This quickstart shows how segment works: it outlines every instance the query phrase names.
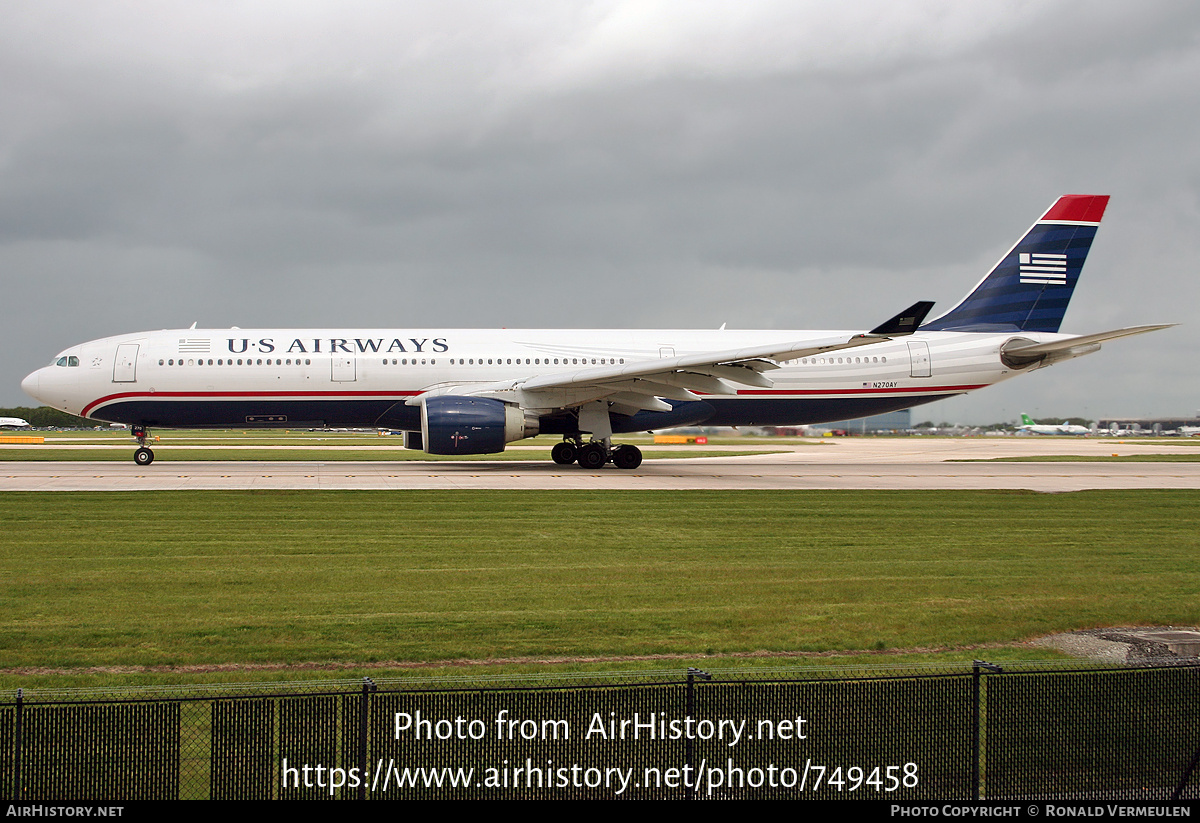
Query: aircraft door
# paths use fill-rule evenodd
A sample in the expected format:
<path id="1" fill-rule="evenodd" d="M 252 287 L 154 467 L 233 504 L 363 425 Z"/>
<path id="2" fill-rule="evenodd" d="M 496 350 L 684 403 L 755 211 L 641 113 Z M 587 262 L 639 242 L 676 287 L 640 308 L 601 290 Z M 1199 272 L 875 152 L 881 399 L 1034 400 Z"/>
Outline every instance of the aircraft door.
<path id="1" fill-rule="evenodd" d="M 120 344 L 117 348 L 114 364 L 113 382 L 136 382 L 136 364 L 139 348 L 139 344 Z"/>
<path id="2" fill-rule="evenodd" d="M 356 361 L 354 357 L 336 354 L 332 358 L 332 382 L 352 382 L 356 381 Z"/>
<path id="3" fill-rule="evenodd" d="M 931 377 L 931 364 L 928 344 L 923 341 L 908 341 L 907 345 L 910 353 L 910 377 Z"/>

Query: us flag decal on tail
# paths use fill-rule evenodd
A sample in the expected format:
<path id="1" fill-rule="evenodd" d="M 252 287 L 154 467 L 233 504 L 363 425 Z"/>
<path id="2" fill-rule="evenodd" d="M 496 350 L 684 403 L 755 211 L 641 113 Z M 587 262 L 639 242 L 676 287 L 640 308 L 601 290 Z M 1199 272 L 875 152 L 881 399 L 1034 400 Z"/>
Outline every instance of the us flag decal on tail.
<path id="1" fill-rule="evenodd" d="M 1055 253 L 1021 253 L 1019 257 L 1020 267 L 1020 283 L 1032 283 L 1065 285 L 1067 276 L 1067 255 Z"/>

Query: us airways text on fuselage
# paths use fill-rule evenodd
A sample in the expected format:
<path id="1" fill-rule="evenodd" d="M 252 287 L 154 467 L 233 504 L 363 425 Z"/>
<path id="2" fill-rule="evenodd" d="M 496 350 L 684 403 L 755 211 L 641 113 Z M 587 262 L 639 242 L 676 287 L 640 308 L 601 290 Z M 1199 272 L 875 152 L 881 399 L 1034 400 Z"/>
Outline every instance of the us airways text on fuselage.
<path id="1" fill-rule="evenodd" d="M 441 353 L 450 350 L 445 338 L 393 338 L 389 340 L 382 338 L 294 338 L 288 345 L 284 353 L 345 353 L 349 354 L 366 353 Z M 272 338 L 262 338 L 254 342 L 247 338 L 226 338 L 228 351 L 235 354 L 245 353 L 250 350 L 262 353 L 274 353 L 281 345 Z"/>

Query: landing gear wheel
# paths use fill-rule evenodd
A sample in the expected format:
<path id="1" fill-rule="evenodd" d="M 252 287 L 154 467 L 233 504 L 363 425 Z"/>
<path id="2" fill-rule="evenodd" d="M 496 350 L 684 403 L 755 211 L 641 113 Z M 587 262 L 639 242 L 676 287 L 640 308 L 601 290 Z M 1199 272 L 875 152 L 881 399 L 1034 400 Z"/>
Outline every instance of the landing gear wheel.
<path id="1" fill-rule="evenodd" d="M 594 470 L 602 468 L 608 460 L 607 450 L 601 445 L 597 443 L 591 443 L 579 449 L 577 459 L 580 468 Z"/>
<path id="2" fill-rule="evenodd" d="M 618 469 L 629 470 L 638 468 L 641 464 L 643 459 L 640 450 L 636 446 L 630 445 L 623 445 L 617 447 L 614 451 L 612 457 L 612 462 Z"/>
<path id="3" fill-rule="evenodd" d="M 148 435 L 148 431 L 144 425 L 136 424 L 131 426 L 131 432 L 140 447 L 135 451 L 134 458 L 136 464 L 140 466 L 148 466 L 153 462 L 154 458 L 152 450 L 146 446 Z"/>
<path id="4" fill-rule="evenodd" d="M 577 457 L 577 449 L 573 444 L 566 442 L 560 442 L 553 447 L 551 454 L 553 460 L 556 464 L 563 465 L 568 465 L 574 463 Z"/>

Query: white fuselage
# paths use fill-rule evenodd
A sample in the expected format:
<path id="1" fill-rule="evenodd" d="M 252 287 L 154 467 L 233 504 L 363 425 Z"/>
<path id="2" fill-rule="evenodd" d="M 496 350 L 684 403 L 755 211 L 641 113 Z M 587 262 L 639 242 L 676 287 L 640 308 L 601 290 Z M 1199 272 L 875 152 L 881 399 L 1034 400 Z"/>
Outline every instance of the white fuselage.
<path id="1" fill-rule="evenodd" d="M 428 393 L 468 393 L 472 387 L 582 372 L 588 369 L 792 341 L 844 339 L 855 332 L 823 331 L 567 330 L 209 330 L 187 329 L 140 333 L 107 338 L 72 347 L 22 381 L 26 392 L 48 405 L 81 416 L 118 423 L 172 427 L 339 425 L 419 430 L 419 410 L 413 399 Z M 1069 336 L 1040 333 L 921 332 L 852 349 L 783 361 L 769 373 L 771 388 L 738 385 L 736 395 L 705 396 L 713 411 L 697 423 L 708 425 L 795 425 L 851 418 L 904 408 L 990 385 L 1020 373 L 1000 362 L 1000 348 L 1011 339 L 1046 342 Z M 640 416 L 629 431 L 695 423 L 653 424 L 654 418 Z M 554 431 L 554 409 L 541 409 L 544 431 Z"/>
<path id="2" fill-rule="evenodd" d="M 1084 426 L 1064 423 L 1059 425 L 1023 425 L 1018 427 L 1019 430 L 1035 434 L 1048 435 L 1087 435 L 1092 433 L 1092 430 Z"/>

